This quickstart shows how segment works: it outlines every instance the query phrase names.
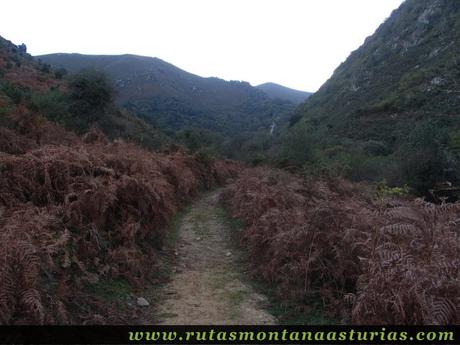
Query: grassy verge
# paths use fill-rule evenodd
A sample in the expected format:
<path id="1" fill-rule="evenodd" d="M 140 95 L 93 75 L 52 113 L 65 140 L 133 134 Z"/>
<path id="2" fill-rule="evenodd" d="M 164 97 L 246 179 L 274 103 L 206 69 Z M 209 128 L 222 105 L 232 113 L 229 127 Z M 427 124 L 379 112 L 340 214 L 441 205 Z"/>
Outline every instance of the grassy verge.
<path id="1" fill-rule="evenodd" d="M 165 291 L 164 290 L 165 285 L 170 281 L 176 262 L 175 248 L 180 234 L 180 229 L 185 215 L 190 212 L 191 206 L 191 202 L 177 213 L 176 213 L 172 219 L 169 226 L 162 250 L 160 254 L 160 258 L 161 264 L 153 279 L 153 283 L 148 285 L 147 289 L 143 291 L 143 296 L 149 301 L 151 305 L 155 306 L 161 303 L 164 298 Z M 160 317 L 165 317 L 165 315 L 156 315 L 154 311 L 153 318 L 157 319 Z"/>

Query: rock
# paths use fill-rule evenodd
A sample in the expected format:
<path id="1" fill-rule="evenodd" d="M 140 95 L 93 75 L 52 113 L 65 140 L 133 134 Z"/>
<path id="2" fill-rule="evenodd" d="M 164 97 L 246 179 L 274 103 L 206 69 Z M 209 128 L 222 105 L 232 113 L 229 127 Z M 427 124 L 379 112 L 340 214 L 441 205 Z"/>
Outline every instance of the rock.
<path id="1" fill-rule="evenodd" d="M 137 300 L 137 305 L 141 307 L 146 307 L 150 305 L 150 304 L 146 299 L 142 297 L 138 297 Z"/>
<path id="2" fill-rule="evenodd" d="M 231 252 L 227 252 L 226 255 L 228 257 L 232 255 L 232 253 Z"/>
<path id="3" fill-rule="evenodd" d="M 432 79 L 430 83 L 433 85 L 441 85 L 445 84 L 445 80 L 442 78 L 438 76 Z"/>
<path id="4" fill-rule="evenodd" d="M 197 241 L 201 241 L 201 237 L 197 237 L 196 239 Z"/>

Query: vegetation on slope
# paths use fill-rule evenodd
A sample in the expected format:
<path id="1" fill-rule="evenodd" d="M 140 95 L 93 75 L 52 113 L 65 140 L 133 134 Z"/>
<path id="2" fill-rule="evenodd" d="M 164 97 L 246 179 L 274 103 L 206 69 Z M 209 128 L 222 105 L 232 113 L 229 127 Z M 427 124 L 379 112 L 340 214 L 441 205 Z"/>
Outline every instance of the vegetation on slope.
<path id="1" fill-rule="evenodd" d="M 81 139 L 50 124 L 43 120 L 28 129 L 24 136 L 3 128 L 2 131 L 10 137 L 0 147 L 0 162 L 2 173 L 0 184 L 1 234 L 0 251 L 3 262 L 0 268 L 0 297 L 1 305 L 0 320 L 1 324 L 22 323 L 46 323 L 119 322 L 123 320 L 105 301 L 87 291 L 103 280 L 124 279 L 136 288 L 142 288 L 148 280 L 153 278 L 161 262 L 157 259 L 165 234 L 166 225 L 179 208 L 202 188 L 207 188 L 237 174 L 240 165 L 230 162 L 204 162 L 197 157 L 189 156 L 179 151 L 168 155 L 150 152 L 122 141 L 112 142 L 96 131 L 90 132 Z M 11 148 L 11 140 L 17 143 Z"/>
<path id="2" fill-rule="evenodd" d="M 457 141 L 460 103 L 458 83 L 460 76 L 460 64 L 458 58 L 460 51 L 460 3 L 450 0 L 406 0 L 378 29 L 361 47 L 352 53 L 345 62 L 338 67 L 330 79 L 302 105 L 301 109 L 291 121 L 292 125 L 313 143 L 317 154 L 310 161 L 319 161 L 319 165 L 343 169 L 345 175 L 355 180 L 366 179 L 376 181 L 386 180 L 388 184 L 397 185 L 409 184 L 417 193 L 426 193 L 436 182 L 449 181 L 455 183 L 459 181 Z M 301 159 L 293 163 L 301 165 L 307 161 Z"/>
<path id="3" fill-rule="evenodd" d="M 454 324 L 460 322 L 460 244 L 457 220 L 460 209 L 460 204 L 444 204 L 439 206 L 419 200 L 411 201 L 395 197 L 377 197 L 364 193 L 363 186 L 354 185 L 344 180 L 327 178 L 308 182 L 298 177 L 279 170 L 264 168 L 246 169 L 233 184 L 227 187 L 223 195 L 223 201 L 232 216 L 243 221 L 246 226 L 240 234 L 241 243 L 248 252 L 253 268 L 253 274 L 276 288 L 278 299 L 292 301 L 298 310 L 310 311 L 312 297 L 323 302 L 330 313 L 341 317 L 348 322 L 364 324 Z"/>
<path id="4" fill-rule="evenodd" d="M 96 73 L 82 73 L 67 81 L 56 79 L 49 67 L 35 63 L 23 50 L 2 39 L 1 60 L 6 69 L 0 81 L 0 241 L 0 324 L 32 324 L 109 323 L 132 322 L 136 316 L 136 308 L 128 310 L 126 315 L 120 315 L 113 303 L 96 292 L 101 290 L 126 289 L 142 289 L 147 282 L 155 278 L 163 264 L 159 257 L 168 223 L 181 206 L 200 191 L 235 176 L 241 165 L 231 161 L 215 161 L 185 154 L 180 148 L 170 148 L 168 153 L 156 153 L 119 139 L 111 142 L 98 128 L 86 129 L 96 125 L 110 133 L 117 110 L 111 101 L 112 92 L 103 76 Z M 122 126 L 114 136 L 130 137 L 132 133 Z M 69 131 L 49 121 L 43 115 L 74 130 Z M 136 123 L 131 116 L 126 115 L 126 123 Z M 75 132 L 87 132 L 82 138 Z"/>
<path id="5" fill-rule="evenodd" d="M 26 51 L 25 46 L 16 46 L 10 42 L 0 37 L 0 104 L 2 108 L 0 115 L 10 112 L 20 104 L 52 121 L 60 124 L 68 129 L 79 133 L 83 133 L 93 126 L 97 126 L 111 138 L 122 137 L 139 143 L 146 147 L 153 148 L 160 148 L 168 145 L 171 141 L 165 134 L 124 110 L 120 110 L 113 102 L 115 91 L 109 80 L 102 74 L 96 71 L 87 70 L 74 75 L 69 75 L 62 69 L 53 70 L 49 65 L 34 60 Z"/>
<path id="6" fill-rule="evenodd" d="M 38 57 L 56 68 L 64 67 L 73 73 L 86 68 L 93 68 L 103 71 L 113 79 L 118 94 L 117 102 L 140 117 L 155 125 L 173 132 L 191 127 L 210 130 L 226 136 L 230 136 L 264 129 L 268 132 L 273 121 L 279 124 L 285 123 L 288 118 L 288 113 L 294 109 L 294 104 L 285 100 L 273 100 L 262 91 L 245 82 L 235 81 L 226 81 L 216 78 L 203 78 L 184 71 L 160 59 L 133 55 L 107 56 L 96 56 L 76 54 L 52 54 Z"/>

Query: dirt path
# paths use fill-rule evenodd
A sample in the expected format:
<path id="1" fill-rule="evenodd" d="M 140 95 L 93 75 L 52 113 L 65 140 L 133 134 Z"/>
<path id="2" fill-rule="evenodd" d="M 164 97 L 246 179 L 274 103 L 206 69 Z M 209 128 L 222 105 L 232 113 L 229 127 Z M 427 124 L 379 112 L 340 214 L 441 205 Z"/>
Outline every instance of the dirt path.
<path id="1" fill-rule="evenodd" d="M 162 324 L 275 324 L 277 320 L 263 308 L 268 303 L 265 297 L 253 291 L 248 285 L 243 282 L 241 267 L 238 263 L 239 254 L 230 245 L 230 227 L 225 221 L 221 210 L 218 206 L 219 190 L 205 196 L 197 202 L 185 216 L 180 227 L 180 235 L 177 245 L 178 262 L 173 272 L 172 279 L 164 288 L 164 299 L 160 301 L 156 315 Z"/>

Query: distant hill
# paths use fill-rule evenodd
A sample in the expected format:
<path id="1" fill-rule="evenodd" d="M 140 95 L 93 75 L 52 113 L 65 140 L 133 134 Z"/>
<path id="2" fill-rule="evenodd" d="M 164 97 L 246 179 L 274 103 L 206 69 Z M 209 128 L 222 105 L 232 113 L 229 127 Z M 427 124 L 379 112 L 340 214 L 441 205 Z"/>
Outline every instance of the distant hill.
<path id="1" fill-rule="evenodd" d="M 313 93 L 293 89 L 274 83 L 266 83 L 256 86 L 256 87 L 266 93 L 270 98 L 275 99 L 281 99 L 289 101 L 293 103 L 298 104 L 303 102 Z"/>
<path id="2" fill-rule="evenodd" d="M 40 56 L 36 57 L 56 68 L 64 68 L 71 72 L 87 68 L 93 68 L 104 71 L 114 80 L 118 94 L 117 102 L 141 117 L 157 125 L 161 128 L 166 128 L 174 131 L 185 128 L 194 127 L 200 127 L 226 134 L 238 134 L 245 131 L 252 131 L 264 128 L 268 130 L 273 121 L 280 122 L 286 121 L 290 112 L 294 109 L 294 103 L 283 100 L 273 100 L 264 92 L 252 86 L 247 82 L 233 81 L 226 81 L 216 78 L 203 78 L 185 71 L 157 58 L 132 55 L 106 56 L 100 55 L 96 56 L 76 54 L 64 54 L 60 53 Z"/>

